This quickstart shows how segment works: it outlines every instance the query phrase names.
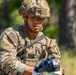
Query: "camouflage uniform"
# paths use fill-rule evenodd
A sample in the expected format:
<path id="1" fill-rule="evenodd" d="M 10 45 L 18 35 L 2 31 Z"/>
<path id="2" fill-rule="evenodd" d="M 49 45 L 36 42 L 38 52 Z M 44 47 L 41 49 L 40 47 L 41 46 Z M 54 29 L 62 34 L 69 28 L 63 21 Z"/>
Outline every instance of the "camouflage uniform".
<path id="1" fill-rule="evenodd" d="M 56 40 L 52 39 L 50 39 L 47 37 L 44 38 L 36 43 L 31 47 L 26 49 L 25 51 L 26 52 L 21 55 L 22 56 L 18 56 L 16 55 L 20 52 L 19 51 L 23 50 L 25 46 L 30 45 L 28 44 L 32 43 L 33 39 L 30 38 L 26 32 L 24 32 L 22 26 L 15 26 L 13 27 L 7 28 L 2 34 L 0 38 L 0 49 L 1 63 L 3 70 L 7 73 L 9 74 L 7 75 L 15 75 L 19 74 L 17 75 L 22 75 L 23 71 L 25 70 L 27 65 L 31 66 L 35 66 L 35 64 L 38 60 L 38 59 L 42 58 L 46 58 L 48 54 L 49 55 L 52 55 L 56 57 L 56 58 L 60 58 L 60 55 L 59 50 L 57 45 Z M 36 38 L 43 34 L 42 32 L 39 32 L 38 36 Z"/>
<path id="2" fill-rule="evenodd" d="M 35 66 L 36 62 L 40 59 L 42 58 L 46 58 L 49 54 L 50 55 L 54 56 L 59 59 L 60 57 L 60 53 L 57 45 L 56 40 L 48 38 L 49 37 L 46 37 L 41 40 L 37 42 L 31 47 L 24 49 L 24 47 L 25 47 L 32 43 L 35 39 L 31 39 L 27 33 L 26 34 L 26 26 L 25 28 L 23 24 L 22 26 L 15 26 L 7 28 L 1 35 L 0 40 L 0 60 L 1 66 L 4 72 L 5 72 L 9 75 L 22 75 L 22 74 L 26 68 L 27 65 L 31 66 Z M 34 16 L 39 16 L 43 18 L 49 17 L 50 15 L 50 10 L 46 1 L 47 0 L 24 0 L 22 3 L 21 8 L 20 6 L 19 12 L 20 16 L 22 14 Z M 40 31 L 37 36 L 36 38 L 37 38 L 43 34 L 41 31 Z M 21 51 L 24 50 L 24 51 L 25 52 L 20 55 L 18 55 L 20 51 Z M 24 27 L 25 29 L 23 29 Z"/>

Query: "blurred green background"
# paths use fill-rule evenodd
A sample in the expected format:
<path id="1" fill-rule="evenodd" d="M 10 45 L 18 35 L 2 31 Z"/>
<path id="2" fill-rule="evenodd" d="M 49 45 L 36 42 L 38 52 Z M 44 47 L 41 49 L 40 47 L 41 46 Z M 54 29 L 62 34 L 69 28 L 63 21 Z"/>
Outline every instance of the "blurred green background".
<path id="1" fill-rule="evenodd" d="M 76 75 L 76 70 L 75 72 L 76 68 L 76 31 L 75 33 L 76 29 L 76 14 L 75 16 L 76 8 L 76 1 L 74 0 L 47 0 L 48 3 L 51 10 L 51 17 L 47 20 L 46 20 L 44 24 L 44 28 L 43 30 L 44 34 L 51 38 L 56 39 L 57 39 L 58 44 L 60 49 L 61 55 L 61 59 L 60 59 L 62 66 L 65 71 L 65 75 Z M 22 0 L 0 0 L 0 33 L 2 33 L 2 31 L 8 27 L 19 24 L 20 25 L 22 25 L 24 22 L 22 18 L 18 13 L 18 10 L 21 4 Z"/>

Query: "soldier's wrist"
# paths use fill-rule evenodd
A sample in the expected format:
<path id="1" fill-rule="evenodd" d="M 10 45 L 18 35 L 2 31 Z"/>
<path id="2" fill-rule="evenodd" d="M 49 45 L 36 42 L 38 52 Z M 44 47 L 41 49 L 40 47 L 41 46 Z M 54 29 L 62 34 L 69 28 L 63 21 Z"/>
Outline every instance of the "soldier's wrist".
<path id="1" fill-rule="evenodd" d="M 32 74 L 34 67 L 26 66 L 26 68 L 22 75 L 32 75 Z"/>
<path id="2" fill-rule="evenodd" d="M 34 68 L 29 66 L 27 66 L 26 69 L 26 71 L 30 72 L 31 74 Z"/>

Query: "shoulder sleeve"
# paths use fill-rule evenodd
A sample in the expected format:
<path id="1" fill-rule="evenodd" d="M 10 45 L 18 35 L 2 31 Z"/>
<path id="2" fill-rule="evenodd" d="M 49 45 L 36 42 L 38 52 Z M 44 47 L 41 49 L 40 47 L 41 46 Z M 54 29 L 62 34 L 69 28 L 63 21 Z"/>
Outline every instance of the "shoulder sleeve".
<path id="1" fill-rule="evenodd" d="M 49 55 L 53 55 L 55 57 L 59 59 L 61 55 L 59 50 L 58 45 L 56 41 L 56 39 L 48 39 L 49 43 L 48 49 L 48 53 Z"/>
<path id="2" fill-rule="evenodd" d="M 0 53 L 1 61 L 0 59 L 2 68 L 8 75 L 10 73 L 12 75 L 17 75 L 17 73 L 20 73 L 18 75 L 22 75 L 22 74 L 24 71 L 27 65 L 22 63 L 19 59 L 18 61 L 17 54 L 17 46 L 18 38 L 16 33 L 10 28 L 6 29 L 1 35 L 0 40 Z"/>
<path id="3" fill-rule="evenodd" d="M 12 49 L 10 48 L 12 48 L 18 45 L 18 39 L 17 34 L 11 29 L 13 28 L 9 28 L 7 29 L 1 34 L 0 41 L 0 48 L 4 49 L 8 51 Z"/>

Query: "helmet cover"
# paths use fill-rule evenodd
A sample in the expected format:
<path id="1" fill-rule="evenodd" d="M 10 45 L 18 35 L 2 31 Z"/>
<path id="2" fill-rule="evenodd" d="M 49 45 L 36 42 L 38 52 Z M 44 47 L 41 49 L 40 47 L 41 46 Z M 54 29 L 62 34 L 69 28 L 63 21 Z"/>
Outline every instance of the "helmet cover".
<path id="1" fill-rule="evenodd" d="M 24 0 L 21 5 L 20 9 L 19 10 L 19 11 L 20 16 L 22 14 L 34 16 L 39 16 L 43 18 L 50 17 L 50 9 L 47 2 L 45 1 L 47 0 Z"/>

